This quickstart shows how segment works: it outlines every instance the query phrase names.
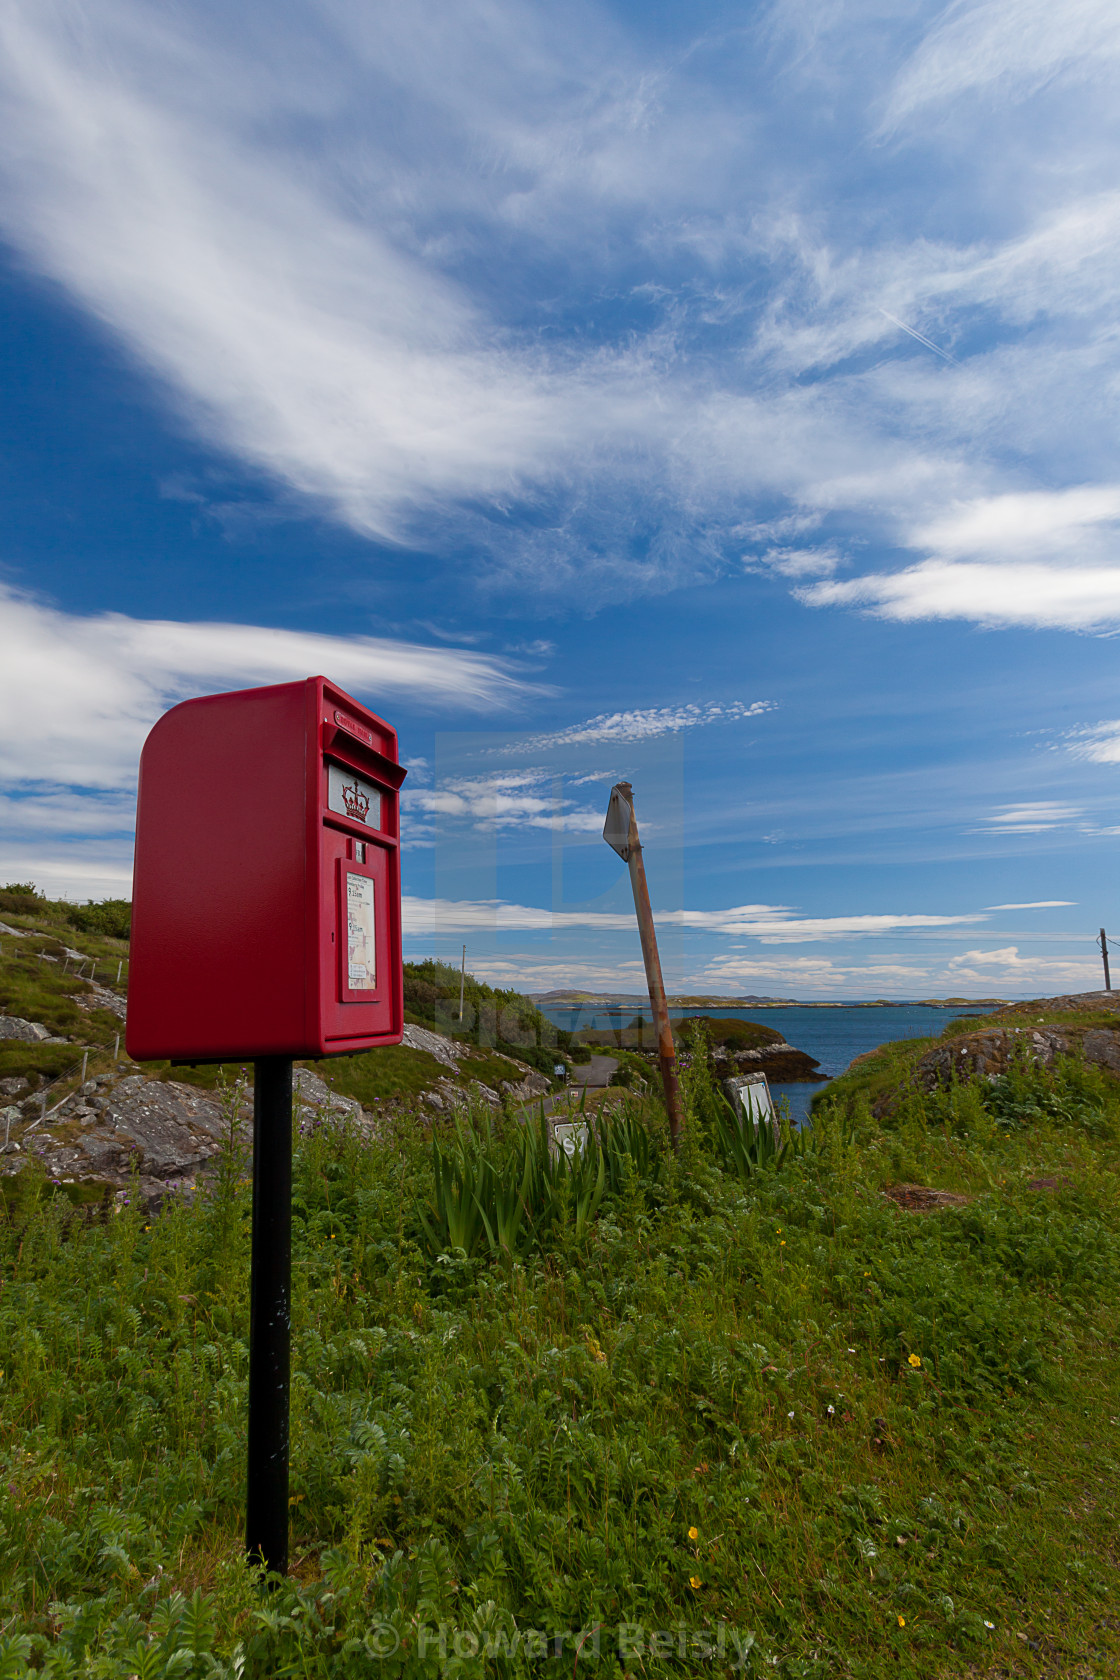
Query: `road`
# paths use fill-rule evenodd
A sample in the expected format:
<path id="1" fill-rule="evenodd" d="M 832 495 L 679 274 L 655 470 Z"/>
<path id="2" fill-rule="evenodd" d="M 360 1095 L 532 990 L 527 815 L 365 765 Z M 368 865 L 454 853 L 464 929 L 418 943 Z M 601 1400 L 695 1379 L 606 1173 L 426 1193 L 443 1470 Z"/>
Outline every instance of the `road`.
<path id="1" fill-rule="evenodd" d="M 568 1084 L 569 1088 L 586 1087 L 590 1089 L 605 1088 L 618 1066 L 618 1060 L 611 1056 L 593 1054 L 588 1064 L 573 1064 Z"/>
<path id="2" fill-rule="evenodd" d="M 534 1099 L 524 1110 L 526 1115 L 538 1114 L 542 1100 L 545 1112 L 564 1111 L 578 1103 L 581 1092 L 605 1089 L 618 1064 L 616 1057 L 593 1054 L 589 1063 L 573 1065 L 568 1083 L 561 1091 L 543 1098 Z"/>

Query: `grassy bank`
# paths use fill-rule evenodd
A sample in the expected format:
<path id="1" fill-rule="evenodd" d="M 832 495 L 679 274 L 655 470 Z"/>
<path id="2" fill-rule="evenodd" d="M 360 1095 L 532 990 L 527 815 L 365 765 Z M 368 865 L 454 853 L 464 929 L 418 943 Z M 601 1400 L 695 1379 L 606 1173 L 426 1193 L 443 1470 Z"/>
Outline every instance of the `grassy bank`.
<path id="1" fill-rule="evenodd" d="M 649 1154 L 619 1172 L 583 1228 L 561 1196 L 514 1261 L 429 1252 L 422 1214 L 434 1201 L 431 1139 L 405 1121 L 375 1150 L 330 1130 L 303 1139 L 296 1166 L 291 1580 L 263 1595 L 239 1557 L 245 1415 L 249 1208 L 244 1161 L 230 1155 L 211 1197 L 147 1222 L 134 1209 L 89 1227 L 48 1199 L 23 1199 L 0 1232 L 0 1604 L 4 1604 L 0 1675 L 203 1676 L 724 1672 L 797 1676 L 1108 1675 L 1120 1667 L 1114 1527 L 1120 1387 L 1113 1361 L 1120 1259 L 1115 1086 L 1075 1068 L 1021 1078 L 1018 1124 L 953 1091 L 874 1121 L 860 1073 L 830 1089 L 810 1148 L 746 1179 L 722 1170 L 706 1125 L 702 1056 L 690 1072 L 691 1123 L 681 1159 L 669 1157 L 652 1107 Z M 905 1211 L 881 1192 L 901 1180 L 955 1190 L 962 1201 L 925 1216 Z M 479 1148 L 499 1159 L 508 1142 L 479 1117 Z"/>
<path id="2" fill-rule="evenodd" d="M 89 1071 L 103 1071 L 113 1065 L 110 1054 L 123 1032 L 123 1023 L 89 982 L 91 974 L 103 991 L 123 997 L 127 986 L 130 906 L 126 900 L 80 906 L 47 900 L 28 885 L 0 886 L 0 920 L 15 931 L 0 935 L 0 1012 L 41 1024 L 68 1043 L 48 1044 L 0 1039 L 0 1077 L 23 1076 L 35 1091 L 81 1063 L 83 1052 L 90 1049 Z M 426 961 L 404 964 L 405 1019 L 455 1037 L 478 1052 L 453 1072 L 426 1052 L 401 1045 L 364 1055 L 304 1062 L 341 1093 L 371 1105 L 419 1096 L 443 1079 L 466 1086 L 474 1080 L 495 1086 L 520 1076 L 507 1058 L 514 1057 L 552 1080 L 556 1063 L 570 1060 L 570 1035 L 556 1030 L 521 993 L 493 988 L 467 974 L 463 1018 L 459 1019 L 460 973 L 444 963 Z M 244 1072 L 240 1064 L 172 1068 L 169 1062 L 143 1063 L 146 1074 L 212 1089 Z M 53 1100 L 77 1082 L 59 1086 Z"/>

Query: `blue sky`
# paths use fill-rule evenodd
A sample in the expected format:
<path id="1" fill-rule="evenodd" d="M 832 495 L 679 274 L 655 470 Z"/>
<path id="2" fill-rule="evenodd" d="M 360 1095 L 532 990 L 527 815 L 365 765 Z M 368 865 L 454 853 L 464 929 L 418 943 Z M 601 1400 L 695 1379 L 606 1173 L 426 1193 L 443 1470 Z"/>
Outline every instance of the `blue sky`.
<path id="1" fill-rule="evenodd" d="M 84 898 L 128 891 L 136 755 L 159 711 L 189 695 L 325 672 L 397 724 L 408 764 L 405 887 L 409 954 L 453 954 L 502 984 L 641 988 L 624 869 L 597 836 L 613 779 L 634 779 L 670 985 L 807 998 L 1048 993 L 1100 984 L 1095 931 L 1118 918 L 1120 566 L 1117 101 L 1120 13 L 1106 0 L 933 4 L 372 4 L 365 0 L 6 2 L 0 10 L 0 355 L 0 813 L 0 875 Z"/>

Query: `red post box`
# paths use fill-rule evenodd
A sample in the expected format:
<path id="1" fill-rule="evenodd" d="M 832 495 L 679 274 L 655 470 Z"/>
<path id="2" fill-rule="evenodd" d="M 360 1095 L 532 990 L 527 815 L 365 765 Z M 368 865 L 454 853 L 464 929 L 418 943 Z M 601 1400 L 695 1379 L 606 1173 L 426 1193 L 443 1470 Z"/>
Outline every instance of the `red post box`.
<path id="1" fill-rule="evenodd" d="M 321 676 L 303 681 L 188 700 L 165 713 L 147 737 L 140 765 L 126 1045 L 132 1058 L 191 1061 L 324 1056 L 400 1042 L 403 1026 L 398 790 L 404 778 L 394 729 Z"/>

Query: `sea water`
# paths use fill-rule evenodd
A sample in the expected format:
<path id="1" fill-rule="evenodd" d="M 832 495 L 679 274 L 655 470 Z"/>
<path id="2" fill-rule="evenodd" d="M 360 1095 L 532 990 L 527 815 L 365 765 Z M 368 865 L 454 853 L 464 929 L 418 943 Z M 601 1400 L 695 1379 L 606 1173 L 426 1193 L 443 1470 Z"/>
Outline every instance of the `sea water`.
<path id="1" fill-rule="evenodd" d="M 696 1016 L 751 1021 L 778 1030 L 790 1046 L 820 1061 L 819 1073 L 830 1080 L 846 1070 L 852 1059 L 885 1043 L 903 1039 L 937 1038 L 948 1021 L 964 1015 L 989 1014 L 995 1006 L 976 1004 L 935 1008 L 924 1003 L 874 1006 L 844 1005 L 808 1007 L 793 1005 L 755 1009 L 739 1007 L 670 1008 L 670 1018 L 675 1021 Z M 640 1011 L 636 1005 L 606 1010 L 600 1006 L 546 1006 L 540 1011 L 557 1026 L 567 1030 L 616 1028 L 630 1023 Z M 794 1123 L 800 1124 L 807 1118 L 811 1099 L 826 1088 L 822 1083 L 772 1084 L 773 1096 L 787 1098 Z M 650 1020 L 649 1005 L 640 1012 Z"/>

